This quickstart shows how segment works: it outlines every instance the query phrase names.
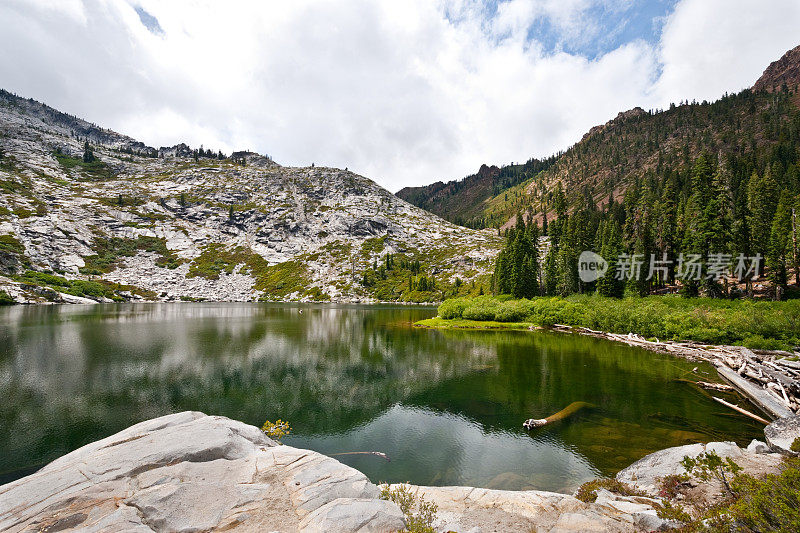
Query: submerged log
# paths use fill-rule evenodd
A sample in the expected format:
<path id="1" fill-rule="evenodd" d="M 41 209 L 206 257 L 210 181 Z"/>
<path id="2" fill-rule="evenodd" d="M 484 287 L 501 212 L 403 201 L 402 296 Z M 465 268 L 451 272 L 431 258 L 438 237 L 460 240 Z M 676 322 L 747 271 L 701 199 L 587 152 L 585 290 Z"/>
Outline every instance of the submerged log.
<path id="1" fill-rule="evenodd" d="M 710 390 L 723 391 L 734 391 L 735 389 L 733 386 L 725 384 L 719 383 L 714 383 L 703 381 L 697 381 L 686 379 L 677 379 L 674 381 L 695 385 L 702 388 Z"/>
<path id="2" fill-rule="evenodd" d="M 596 407 L 592 404 L 587 402 L 578 401 L 572 403 L 560 411 L 544 419 L 528 419 L 523 423 L 523 427 L 528 430 L 546 425 L 566 418 L 574 414 L 582 409 Z"/>

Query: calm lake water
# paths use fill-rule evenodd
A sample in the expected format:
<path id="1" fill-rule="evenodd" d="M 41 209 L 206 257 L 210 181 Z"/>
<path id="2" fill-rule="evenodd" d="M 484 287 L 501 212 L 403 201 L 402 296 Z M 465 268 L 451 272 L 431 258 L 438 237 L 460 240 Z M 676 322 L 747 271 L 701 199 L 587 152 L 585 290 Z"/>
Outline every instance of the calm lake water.
<path id="1" fill-rule="evenodd" d="M 364 472 L 371 480 L 434 485 L 466 485 L 510 489 L 574 490 L 581 482 L 602 475 L 610 475 L 652 451 L 686 443 L 724 439 L 744 444 L 761 435 L 758 425 L 717 405 L 710 397 L 677 380 L 689 376 L 696 364 L 597 339 L 549 332 L 433 331 L 411 327 L 412 322 L 435 315 L 434 308 L 361 306 L 296 306 L 261 304 L 123 304 L 88 306 L 19 306 L 0 309 L 0 484 L 26 475 L 62 454 L 148 418 L 188 409 L 223 415 L 259 426 L 267 419 L 288 419 L 294 431 L 283 443 L 331 454 L 356 451 L 380 451 L 390 455 L 390 463 L 376 456 L 339 456 L 340 460 Z M 526 418 L 545 418 L 577 400 L 596 405 L 569 419 L 528 433 L 520 426 Z M 713 368 L 700 365 L 699 371 L 713 375 Z"/>

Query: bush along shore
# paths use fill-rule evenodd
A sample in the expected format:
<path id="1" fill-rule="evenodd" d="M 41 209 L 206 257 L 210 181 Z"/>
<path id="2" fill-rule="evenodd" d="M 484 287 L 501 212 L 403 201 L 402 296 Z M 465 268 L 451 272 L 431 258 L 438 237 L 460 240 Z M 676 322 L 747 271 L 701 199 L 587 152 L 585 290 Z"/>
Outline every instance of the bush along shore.
<path id="1" fill-rule="evenodd" d="M 700 382 L 696 386 L 717 390 L 721 387 L 733 387 L 774 419 L 800 412 L 800 301 L 776 302 L 741 300 L 695 299 L 660 296 L 621 299 L 577 295 L 569 297 L 547 297 L 517 300 L 506 296 L 487 296 L 446 300 L 438 307 L 438 317 L 417 322 L 417 326 L 437 328 L 500 329 L 529 329 L 550 328 L 557 331 L 573 332 L 605 338 L 648 349 L 713 364 L 730 386 Z M 757 415 L 746 412 L 751 418 L 762 419 Z M 737 410 L 741 409 L 718 400 Z"/>

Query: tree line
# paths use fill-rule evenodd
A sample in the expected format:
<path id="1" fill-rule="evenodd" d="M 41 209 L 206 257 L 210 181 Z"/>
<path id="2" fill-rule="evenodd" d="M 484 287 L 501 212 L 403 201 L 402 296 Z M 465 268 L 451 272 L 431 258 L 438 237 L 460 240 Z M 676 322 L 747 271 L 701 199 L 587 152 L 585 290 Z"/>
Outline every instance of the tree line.
<path id="1" fill-rule="evenodd" d="M 523 297 L 596 292 L 606 296 L 645 295 L 676 287 L 685 295 L 718 297 L 753 296 L 753 282 L 768 280 L 772 297 L 780 299 L 787 295 L 790 271 L 794 270 L 795 286 L 800 286 L 800 247 L 798 243 L 798 215 L 800 211 L 800 174 L 796 149 L 800 121 L 794 121 L 782 137 L 782 141 L 765 152 L 735 153 L 720 156 L 704 153 L 682 165 L 659 164 L 634 180 L 620 198 L 611 194 L 601 208 L 591 195 L 576 195 L 570 207 L 560 181 L 554 189 L 550 204 L 539 213 L 529 209 L 527 219 L 519 212 L 515 227 L 506 231 L 505 244 L 498 257 L 492 283 L 494 292 Z M 597 281 L 585 282 L 579 278 L 578 257 L 583 250 L 593 250 L 608 261 L 608 272 Z M 743 278 L 744 290 L 728 278 L 711 276 L 715 269 L 733 273 L 738 259 L 747 258 L 750 262 Z M 618 276 L 621 258 L 639 258 L 639 276 Z M 699 273 L 682 271 L 678 258 L 692 258 Z"/>

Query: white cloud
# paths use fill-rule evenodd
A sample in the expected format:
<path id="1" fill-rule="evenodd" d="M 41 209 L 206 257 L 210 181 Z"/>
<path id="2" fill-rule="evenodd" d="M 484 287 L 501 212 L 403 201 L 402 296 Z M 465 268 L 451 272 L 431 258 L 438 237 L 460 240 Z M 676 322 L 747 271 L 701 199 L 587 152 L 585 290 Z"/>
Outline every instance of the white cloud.
<path id="1" fill-rule="evenodd" d="M 660 102 L 679 101 L 692 98 L 714 100 L 726 92 L 737 92 L 752 85 L 770 62 L 776 60 L 786 51 L 800 44 L 800 3 L 796 0 L 685 0 L 680 2 L 664 26 L 660 48 L 660 59 L 664 66 L 663 72 L 654 89 Z"/>
<path id="2" fill-rule="evenodd" d="M 564 43 L 594 38 L 599 28 L 588 16 L 592 7 L 621 11 L 630 8 L 630 0 L 514 0 L 501 4 L 493 18 L 480 0 L 407 0 L 400 2 L 381 0 L 269 2 L 246 0 L 232 2 L 131 0 L 92 0 L 61 2 L 8 0 L 0 5 L 0 86 L 138 138 L 151 145 L 170 145 L 182 142 L 226 150 L 247 148 L 269 154 L 284 164 L 324 164 L 351 168 L 394 190 L 404 186 L 460 177 L 475 171 L 481 163 L 501 163 L 548 155 L 578 140 L 588 128 L 634 106 L 663 107 L 671 100 L 713 98 L 751 84 L 767 63 L 792 46 L 800 10 L 794 1 L 760 3 L 757 9 L 745 1 L 683 0 L 665 23 L 663 37 L 656 47 L 636 40 L 592 60 L 562 52 L 548 52 L 540 42 L 526 39 L 530 25 L 545 18 Z M 164 34 L 155 34 L 145 28 L 134 8 L 141 7 L 156 18 Z"/>

